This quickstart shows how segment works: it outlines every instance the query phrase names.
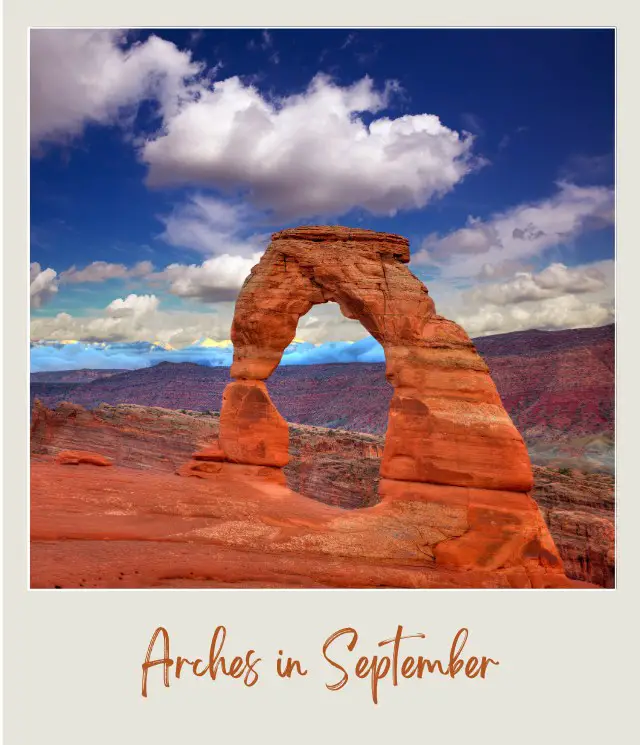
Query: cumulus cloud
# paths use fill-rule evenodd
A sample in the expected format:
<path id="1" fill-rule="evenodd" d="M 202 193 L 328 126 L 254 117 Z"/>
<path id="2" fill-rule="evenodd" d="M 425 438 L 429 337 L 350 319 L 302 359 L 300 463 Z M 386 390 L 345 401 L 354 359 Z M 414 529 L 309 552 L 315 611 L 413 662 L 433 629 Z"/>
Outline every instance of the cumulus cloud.
<path id="1" fill-rule="evenodd" d="M 503 281 L 475 285 L 471 288 L 455 289 L 448 280 L 429 281 L 429 290 L 440 313 L 461 324 L 472 337 L 536 328 L 547 329 L 577 328 L 603 325 L 614 321 L 614 260 L 603 261 L 570 267 L 555 262 L 539 272 L 518 272 Z"/>
<path id="2" fill-rule="evenodd" d="M 201 184 L 232 193 L 242 193 L 256 207 L 274 212 L 279 218 L 342 214 L 357 206 L 378 214 L 394 214 L 398 209 L 419 208 L 452 189 L 480 162 L 471 156 L 472 137 L 447 128 L 435 114 L 406 115 L 394 119 L 380 115 L 399 86 L 391 80 L 379 91 L 368 76 L 350 86 L 341 86 L 325 75 L 317 75 L 303 93 L 279 98 L 269 98 L 236 77 L 214 83 L 210 89 L 203 90 L 197 100 L 185 103 L 175 115 L 166 119 L 161 133 L 142 147 L 142 159 L 149 165 L 148 184 L 157 186 L 171 184 Z M 374 118 L 366 125 L 363 114 Z"/>
<path id="3" fill-rule="evenodd" d="M 314 306 L 298 322 L 297 337 L 314 344 L 319 344 L 327 342 L 333 342 L 346 341 L 351 342 L 358 341 L 368 336 L 368 333 L 359 321 L 345 317 L 336 303 L 331 302 Z"/>
<path id="4" fill-rule="evenodd" d="M 204 302 L 212 303 L 233 300 L 237 295 L 243 283 L 253 266 L 258 263 L 261 253 L 255 253 L 250 258 L 225 254 L 211 258 L 198 265 L 170 264 L 162 273 L 156 273 L 155 277 L 168 280 L 170 284 L 169 291 L 180 297 L 197 299 Z"/>
<path id="5" fill-rule="evenodd" d="M 124 298 L 117 298 L 99 313 L 75 316 L 64 312 L 52 317 L 32 317 L 31 322 L 31 339 L 69 340 L 117 342 L 155 342 L 180 347 L 191 343 L 196 339 L 207 337 L 214 339 L 229 339 L 233 308 L 232 303 L 221 303 L 211 312 L 203 313 L 178 310 L 162 310 L 158 296 L 132 294 Z"/>
<path id="6" fill-rule="evenodd" d="M 69 340 L 119 342 L 155 342 L 180 348 L 198 339 L 228 340 L 234 311 L 233 303 L 219 300 L 208 313 L 184 310 L 163 310 L 158 296 L 131 294 L 127 297 L 114 299 L 99 313 L 75 316 L 62 312 L 53 317 L 33 317 L 31 321 L 31 340 Z M 313 345 L 337 341 L 349 343 L 368 337 L 368 333 L 358 321 L 344 318 L 335 302 L 316 306 L 307 314 L 301 318 L 298 326 L 297 337 Z M 197 276 L 185 279 L 185 285 L 181 291 L 188 292 L 188 283 L 192 282 L 200 299 L 206 299 L 220 290 L 205 287 L 207 279 Z"/>
<path id="7" fill-rule="evenodd" d="M 110 263 L 102 261 L 95 261 L 82 269 L 77 269 L 75 265 L 60 273 L 60 281 L 66 283 L 72 284 L 81 283 L 97 283 L 112 279 L 119 279 L 138 278 L 147 276 L 153 272 L 153 266 L 151 262 L 147 261 L 142 261 L 137 263 L 131 267 L 127 267 L 123 264 Z"/>
<path id="8" fill-rule="evenodd" d="M 193 86 L 194 79 L 202 73 L 202 66 L 192 61 L 190 51 L 179 51 L 175 45 L 154 35 L 144 42 L 126 46 L 126 34 L 120 30 L 33 29 L 30 38 L 30 106 L 32 147 L 45 141 L 64 142 L 81 133 L 87 124 L 112 124 L 120 121 L 144 100 L 149 100 L 156 104 L 163 118 L 174 116 L 185 101 L 198 94 L 199 89 Z"/>
<path id="9" fill-rule="evenodd" d="M 600 326 L 614 321 L 614 310 L 612 301 L 597 303 L 587 301 L 574 295 L 564 295 L 529 305 L 516 305 L 505 307 L 498 307 L 494 305 L 483 306 L 470 315 L 460 315 L 456 320 L 463 325 L 470 335 L 479 336 L 525 330 L 532 328 L 546 330 L 589 327 Z"/>
<path id="10" fill-rule="evenodd" d="M 53 298 L 58 291 L 58 283 L 56 271 L 51 268 L 42 269 L 39 263 L 35 262 L 30 264 L 30 303 L 32 308 L 40 308 L 46 303 Z"/>
<path id="11" fill-rule="evenodd" d="M 31 339 L 37 339 L 104 341 L 124 341 L 155 340 L 161 337 L 166 314 L 158 314 L 159 299 L 153 295 L 141 295 L 131 294 L 127 298 L 116 298 L 103 310 L 102 315 L 74 317 L 67 313 L 59 313 L 54 317 L 37 317 L 31 319 Z M 182 329 L 174 321 L 171 325 L 174 335 Z"/>
<path id="12" fill-rule="evenodd" d="M 450 190 L 483 161 L 471 155 L 473 136 L 447 128 L 435 114 L 423 113 L 392 118 L 381 114 L 401 88 L 392 80 L 377 88 L 368 76 L 345 87 L 323 74 L 317 74 L 303 92 L 279 97 L 266 94 L 235 76 L 214 83 L 219 66 L 209 69 L 193 61 L 190 49 L 180 50 L 174 44 L 156 36 L 130 45 L 124 32 L 112 30 L 53 30 L 33 30 L 31 36 L 31 136 L 34 147 L 44 142 L 64 142 L 80 134 L 88 124 L 132 124 L 141 101 L 149 102 L 157 115 L 154 132 L 133 138 L 142 161 L 147 164 L 149 185 L 202 185 L 244 197 L 259 209 L 273 212 L 279 219 L 341 215 L 355 207 L 390 216 L 400 209 L 420 208 Z M 260 43 L 264 49 L 273 50 L 272 36 L 264 31 Z"/>
<path id="13" fill-rule="evenodd" d="M 513 277 L 515 273 L 531 271 L 533 267 L 529 264 L 521 261 L 504 259 L 506 260 L 491 264 L 487 263 L 483 264 L 476 278 L 482 280 L 494 280 Z"/>
<path id="14" fill-rule="evenodd" d="M 499 265 L 506 261 L 521 261 L 544 254 L 550 248 L 568 243 L 587 230 L 613 224 L 614 218 L 614 193 L 612 187 L 584 187 L 560 181 L 556 194 L 549 198 L 535 203 L 526 203 L 492 216 L 485 221 L 470 217 L 466 226 L 445 236 L 431 235 L 424 240 L 420 249 L 411 259 L 416 264 L 434 264 L 440 266 L 443 277 L 472 277 L 485 270 L 485 266 Z"/>
<path id="15" fill-rule="evenodd" d="M 140 318 L 153 313 L 158 309 L 159 303 L 159 299 L 154 295 L 142 295 L 130 294 L 125 299 L 117 298 L 110 303 L 105 310 L 107 315 L 113 318 Z"/>
<path id="16" fill-rule="evenodd" d="M 538 273 L 526 272 L 518 272 L 510 280 L 477 287 L 467 293 L 469 299 L 476 302 L 482 300 L 498 305 L 518 304 L 528 301 L 550 299 L 566 294 L 581 294 L 600 291 L 606 287 L 605 274 L 596 266 L 581 266 L 570 268 L 561 263 L 553 263 Z"/>
<path id="17" fill-rule="evenodd" d="M 256 215 L 246 204 L 226 201 L 216 197 L 193 193 L 187 201 L 175 206 L 171 213 L 160 218 L 166 227 L 160 237 L 170 245 L 194 250 L 210 256 L 200 264 L 173 263 L 160 272 L 151 275 L 150 279 L 169 282 L 169 292 L 180 297 L 195 299 L 210 303 L 233 300 L 251 269 L 259 260 L 270 239 L 268 234 L 253 233 L 247 234 L 247 229 Z"/>

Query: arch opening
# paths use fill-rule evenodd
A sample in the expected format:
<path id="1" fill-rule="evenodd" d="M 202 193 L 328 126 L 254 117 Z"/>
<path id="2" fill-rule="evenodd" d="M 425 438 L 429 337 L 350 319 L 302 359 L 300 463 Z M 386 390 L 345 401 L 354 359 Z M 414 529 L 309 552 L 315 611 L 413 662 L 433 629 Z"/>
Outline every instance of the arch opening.
<path id="1" fill-rule="evenodd" d="M 392 389 L 385 376 L 377 345 L 359 321 L 347 318 L 334 300 L 313 306 L 298 322 L 293 351 L 287 352 L 269 380 L 268 387 L 273 403 L 288 422 L 290 460 L 283 470 L 288 487 L 301 495 L 344 509 L 356 509 L 373 506 L 379 501 L 380 466 Z M 375 361 L 367 362 L 367 352 L 376 347 Z M 313 346 L 321 341 L 329 343 L 321 348 Z"/>

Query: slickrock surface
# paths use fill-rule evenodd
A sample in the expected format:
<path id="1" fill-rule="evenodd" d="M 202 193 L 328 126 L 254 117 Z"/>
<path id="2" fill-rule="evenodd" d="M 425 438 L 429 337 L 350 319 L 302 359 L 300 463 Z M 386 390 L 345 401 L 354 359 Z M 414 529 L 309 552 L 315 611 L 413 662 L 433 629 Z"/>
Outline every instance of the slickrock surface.
<path id="1" fill-rule="evenodd" d="M 125 404 L 114 407 L 104 404 L 91 411 L 69 402 L 60 403 L 54 411 L 36 401 L 32 410 L 31 431 L 31 458 L 37 460 L 42 454 L 55 455 L 64 450 L 85 450 L 89 448 L 113 460 L 117 465 L 133 468 L 174 472 L 197 450 L 209 444 L 218 435 L 218 419 L 194 412 L 189 415 L 170 410 L 156 408 L 152 409 Z"/>
<path id="2" fill-rule="evenodd" d="M 31 587 L 211 587 L 230 586 L 297 587 L 564 587 L 570 584 L 557 568 L 555 556 L 540 543 L 542 531 L 531 514 L 521 513 L 514 524 L 512 505 L 509 519 L 490 532 L 491 546 L 485 542 L 482 515 L 492 514 L 491 523 L 504 514 L 504 507 L 479 502 L 473 516 L 463 503 L 452 509 L 447 495 L 402 494 L 369 508 L 347 511 L 308 499 L 266 478 L 216 474 L 203 479 L 114 467 L 106 480 L 98 469 L 82 464 L 73 469 L 42 462 L 33 465 Z M 429 528 L 438 514 L 439 529 Z"/>
<path id="3" fill-rule="evenodd" d="M 72 471 L 79 497 L 103 493 L 105 502 L 83 503 L 84 519 L 99 525 L 103 519 L 111 521 L 109 500 L 122 489 L 135 507 L 138 490 L 167 487 L 156 479 L 168 476 L 176 501 L 199 499 L 205 478 L 183 478 L 178 486 L 172 475 L 187 465 L 192 454 L 205 466 L 220 460 L 221 451 L 213 445 L 218 435 L 219 417 L 125 405 L 100 407 L 92 412 L 67 404 L 52 412 L 38 405 L 32 414 L 37 433 L 32 443 L 32 508 L 41 512 L 43 524 L 48 510 L 63 513 L 69 508 L 51 491 L 62 470 Z M 568 577 L 613 587 L 614 566 L 613 521 L 613 478 L 572 472 L 566 476 L 550 469 L 534 467 L 536 485 L 533 494 L 549 524 Z M 284 470 L 289 488 L 306 497 L 346 510 L 376 505 L 379 500 L 379 467 L 384 438 L 366 434 L 302 426 L 291 426 L 290 462 Z M 32 558 L 39 554 L 39 564 L 32 564 L 34 586 L 53 586 L 62 582 L 62 578 L 51 579 L 53 570 L 78 560 L 106 567 L 99 559 L 106 551 L 116 563 L 117 573 L 110 576 L 111 586 L 147 586 L 145 577 L 134 573 L 141 552 L 161 556 L 161 541 L 153 548 L 140 538 L 106 547 L 98 540 L 89 547 L 80 541 L 62 540 L 57 548 L 35 531 L 32 537 Z M 79 444 L 112 457 L 118 468 L 98 469 L 80 465 L 69 470 L 52 465 L 57 453 Z M 196 569 L 202 547 L 186 543 L 181 546 L 169 545 L 167 557 L 181 555 L 185 563 L 192 550 Z M 178 586 L 219 586 L 212 580 L 194 579 L 187 573 L 188 580 L 148 580 Z M 317 580 L 291 576 L 291 585 L 317 586 Z M 246 579 L 241 586 L 270 586 L 264 576 L 254 584 Z M 219 548 L 218 560 L 227 562 L 230 556 Z M 155 477 L 153 482 L 144 482 L 146 475 Z M 84 574 L 73 581 L 89 580 Z M 48 568 L 48 560 L 59 562 Z M 343 567 L 343 576 L 347 576 L 348 567 Z M 98 472 L 95 479 L 88 474 Z"/>

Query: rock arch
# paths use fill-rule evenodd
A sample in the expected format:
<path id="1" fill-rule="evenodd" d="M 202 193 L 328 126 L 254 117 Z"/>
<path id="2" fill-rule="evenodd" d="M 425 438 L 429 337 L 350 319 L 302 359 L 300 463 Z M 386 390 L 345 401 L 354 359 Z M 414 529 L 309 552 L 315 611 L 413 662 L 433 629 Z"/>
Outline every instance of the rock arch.
<path id="1" fill-rule="evenodd" d="M 245 282 L 237 300 L 231 334 L 234 347 L 231 382 L 224 391 L 220 424 L 220 445 L 226 460 L 237 463 L 282 467 L 288 462 L 288 425 L 272 403 L 264 381 L 271 375 L 296 333 L 298 320 L 315 305 L 335 301 L 346 317 L 359 320 L 385 350 L 387 378 L 394 387 L 381 470 L 382 479 L 481 489 L 529 492 L 534 481 L 525 444 L 505 410 L 488 369 L 462 327 L 438 315 L 425 285 L 408 270 L 409 244 L 402 236 L 337 226 L 311 226 L 285 230 L 273 235 L 268 249 Z"/>

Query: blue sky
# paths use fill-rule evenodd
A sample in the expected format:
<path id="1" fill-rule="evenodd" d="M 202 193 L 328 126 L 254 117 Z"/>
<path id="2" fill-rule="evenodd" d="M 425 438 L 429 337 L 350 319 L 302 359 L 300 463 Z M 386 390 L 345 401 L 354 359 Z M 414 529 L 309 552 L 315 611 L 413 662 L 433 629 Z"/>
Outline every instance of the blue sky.
<path id="1" fill-rule="evenodd" d="M 52 30 L 31 32 L 31 226 L 32 338 L 118 342 L 155 341 L 182 348 L 197 338 L 227 339 L 236 291 L 274 231 L 290 225 L 331 222 L 401 233 L 411 240 L 413 271 L 426 282 L 440 312 L 463 324 L 472 336 L 529 328 L 560 328 L 599 325 L 613 320 L 614 33 L 606 30 L 161 30 L 124 33 Z M 322 306 L 300 321 L 299 336 L 311 343 L 353 341 L 366 335 L 357 323 L 343 319 L 334 306 Z"/>

